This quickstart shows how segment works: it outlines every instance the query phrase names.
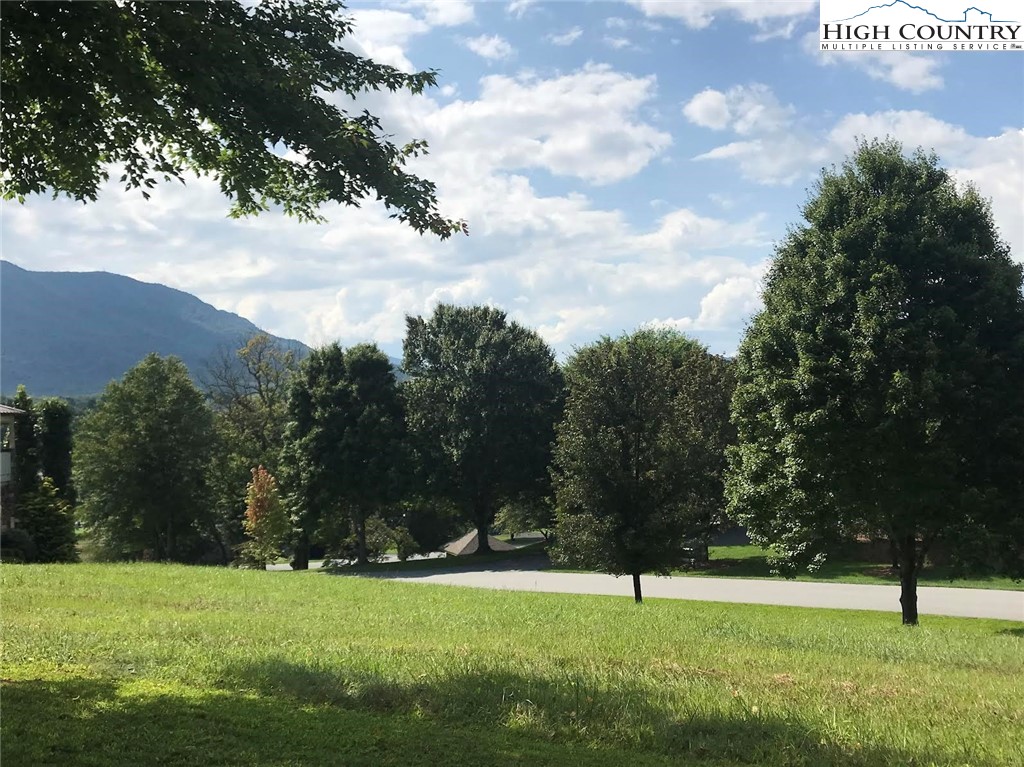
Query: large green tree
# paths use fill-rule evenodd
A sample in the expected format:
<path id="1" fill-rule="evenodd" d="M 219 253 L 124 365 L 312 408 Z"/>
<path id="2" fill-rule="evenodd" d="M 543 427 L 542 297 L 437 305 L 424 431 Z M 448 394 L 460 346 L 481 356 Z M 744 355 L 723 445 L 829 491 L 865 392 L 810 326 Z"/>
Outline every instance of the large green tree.
<path id="1" fill-rule="evenodd" d="M 568 395 L 564 420 L 559 425 L 553 472 L 557 504 L 556 557 L 573 565 L 632 576 L 636 602 L 642 602 L 640 575 L 646 572 L 665 574 L 687 560 L 686 540 L 704 536 L 719 522 L 724 508 L 723 481 L 726 445 L 730 439 L 729 404 L 734 382 L 732 365 L 685 336 L 670 330 L 644 329 L 616 339 L 605 338 L 576 352 L 565 367 Z"/>
<path id="2" fill-rule="evenodd" d="M 907 157 L 895 141 L 865 143 L 839 168 L 824 172 L 803 209 L 804 220 L 779 244 L 765 285 L 763 310 L 753 319 L 738 355 L 738 386 L 732 411 L 740 442 L 732 454 L 728 487 L 732 512 L 747 525 L 754 542 L 775 545 L 785 565 L 819 564 L 833 545 L 857 535 L 883 535 L 891 541 L 900 573 L 903 623 L 918 623 L 916 580 L 928 553 L 940 545 L 961 563 L 1019 572 L 1024 564 L 1024 308 L 1022 270 L 999 237 L 987 203 L 971 188 L 958 186 L 933 155 L 919 151 Z"/>
<path id="3" fill-rule="evenodd" d="M 12 199 L 46 191 L 92 201 L 114 167 L 128 188 L 150 189 L 161 178 L 184 178 L 187 171 L 214 176 L 233 203 L 232 215 L 255 214 L 273 204 L 302 219 L 317 219 L 319 205 L 332 201 L 352 206 L 374 196 L 416 230 L 445 237 L 466 227 L 437 213 L 434 184 L 405 171 L 406 160 L 427 150 L 422 140 L 397 147 L 374 116 L 354 105 L 358 94 L 383 89 L 416 93 L 435 84 L 435 71 L 407 73 L 354 54 L 344 44 L 353 29 L 340 0 L 279 0 L 272 2 L 125 2 L 5 2 L 0 5 L 0 69 L 4 91 L 0 131 L 5 139 L 0 168 L 3 198 Z"/>
<path id="4" fill-rule="evenodd" d="M 214 439 L 212 414 L 200 391 L 195 387 L 184 364 L 175 357 L 162 358 L 151 354 L 124 375 L 123 379 L 109 384 L 95 409 L 83 416 L 75 435 L 74 474 L 84 521 L 113 548 L 130 557 L 146 552 L 160 560 L 188 560 L 198 558 L 210 525 L 206 476 Z"/>
<path id="5" fill-rule="evenodd" d="M 336 343 L 313 351 L 302 363 L 293 382 L 288 406 L 289 421 L 282 461 L 286 485 L 299 521 L 300 537 L 295 563 L 298 568 L 308 566 L 307 544 L 321 530 L 331 546 L 340 545 L 343 532 L 350 531 L 355 540 L 356 559 L 367 562 L 367 520 L 389 502 L 397 500 L 402 460 L 404 428 L 402 406 L 390 360 L 375 345 L 361 344 L 344 350 Z"/>
<path id="6" fill-rule="evenodd" d="M 560 415 L 563 395 L 563 379 L 552 352 L 537 333 L 509 320 L 502 310 L 484 306 L 462 307 L 441 304 L 429 318 L 407 317 L 403 370 L 410 378 L 404 383 L 409 427 L 421 472 L 434 495 L 454 503 L 479 532 L 481 553 L 488 551 L 487 532 L 502 504 L 516 499 L 543 496 L 548 490 L 547 470 L 554 434 L 554 425 Z"/>

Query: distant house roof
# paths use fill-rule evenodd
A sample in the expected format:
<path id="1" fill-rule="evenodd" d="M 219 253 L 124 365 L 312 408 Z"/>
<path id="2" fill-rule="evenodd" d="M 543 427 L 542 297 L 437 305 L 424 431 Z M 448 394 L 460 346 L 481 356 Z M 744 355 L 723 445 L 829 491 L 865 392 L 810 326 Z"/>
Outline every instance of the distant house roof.
<path id="1" fill-rule="evenodd" d="M 24 415 L 25 411 L 12 407 L 5 405 L 0 405 L 0 414 L 11 415 Z"/>
<path id="2" fill-rule="evenodd" d="M 479 543 L 478 532 L 472 531 L 463 536 L 445 545 L 442 549 L 448 554 L 454 556 L 460 556 L 474 553 L 478 550 Z M 512 551 L 518 548 L 514 546 L 488 535 L 487 538 L 492 551 Z"/>

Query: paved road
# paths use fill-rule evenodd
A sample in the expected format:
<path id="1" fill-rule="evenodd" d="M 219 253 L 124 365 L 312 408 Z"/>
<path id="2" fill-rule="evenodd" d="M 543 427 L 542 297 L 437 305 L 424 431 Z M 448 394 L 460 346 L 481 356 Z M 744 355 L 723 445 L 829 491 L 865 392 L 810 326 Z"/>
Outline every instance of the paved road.
<path id="1" fill-rule="evenodd" d="M 889 611 L 899 611 L 899 586 L 717 578 L 643 576 L 642 583 L 644 597 L 797 606 Z M 494 589 L 564 593 L 616 595 L 632 598 L 632 579 L 598 574 L 557 573 L 525 568 L 522 562 L 518 567 L 478 571 L 406 572 L 385 577 L 408 582 L 455 585 Z M 936 587 L 919 587 L 919 612 L 923 614 L 994 618 L 1024 621 L 1024 592 Z"/>

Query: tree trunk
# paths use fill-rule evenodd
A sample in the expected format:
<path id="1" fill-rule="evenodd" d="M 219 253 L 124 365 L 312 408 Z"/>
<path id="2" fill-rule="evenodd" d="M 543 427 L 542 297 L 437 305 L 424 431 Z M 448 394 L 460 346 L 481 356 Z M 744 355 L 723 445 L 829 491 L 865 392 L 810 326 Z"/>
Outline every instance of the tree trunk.
<path id="1" fill-rule="evenodd" d="M 310 544 L 308 534 L 302 533 L 296 546 L 291 564 L 292 570 L 309 570 L 309 548 Z"/>
<path id="2" fill-rule="evenodd" d="M 487 554 L 492 552 L 489 543 L 488 537 L 489 525 L 486 519 L 486 515 L 482 515 L 478 514 L 477 523 L 478 547 L 477 554 Z"/>
<path id="3" fill-rule="evenodd" d="M 175 553 L 174 538 L 173 520 L 169 518 L 167 521 L 167 532 L 166 555 L 166 559 L 173 562 Z"/>
<path id="4" fill-rule="evenodd" d="M 362 565 L 368 563 L 368 559 L 366 539 L 366 518 L 357 512 L 355 523 L 355 528 L 357 543 L 357 563 Z"/>
<path id="5" fill-rule="evenodd" d="M 642 603 L 641 578 L 641 573 L 633 573 L 632 576 L 635 602 L 638 604 Z"/>
<path id="6" fill-rule="evenodd" d="M 912 535 L 906 535 L 899 543 L 899 565 L 901 588 L 902 624 L 907 625 L 918 625 L 918 602 L 917 591 L 918 559 L 916 555 L 916 538 Z"/>

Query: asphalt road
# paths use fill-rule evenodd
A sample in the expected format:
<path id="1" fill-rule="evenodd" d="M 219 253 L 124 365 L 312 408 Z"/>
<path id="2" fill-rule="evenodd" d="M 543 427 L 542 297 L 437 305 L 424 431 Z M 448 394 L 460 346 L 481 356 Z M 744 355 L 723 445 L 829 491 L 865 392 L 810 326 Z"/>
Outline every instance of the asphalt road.
<path id="1" fill-rule="evenodd" d="M 661 598 L 899 612 L 899 586 L 719 578 L 643 576 L 642 584 L 644 598 Z M 452 585 L 503 590 L 585 594 L 614 595 L 633 598 L 631 578 L 616 578 L 608 575 L 563 573 L 526 569 L 520 562 L 517 568 L 473 571 L 412 572 L 383 576 L 407 582 Z M 991 618 L 1024 621 L 1024 592 L 940 587 L 918 587 L 920 614 Z"/>

